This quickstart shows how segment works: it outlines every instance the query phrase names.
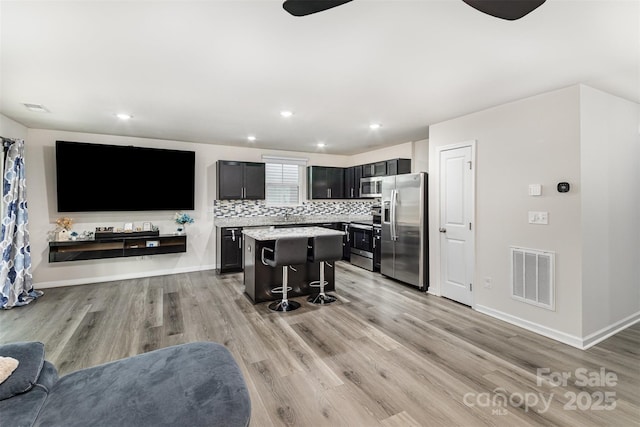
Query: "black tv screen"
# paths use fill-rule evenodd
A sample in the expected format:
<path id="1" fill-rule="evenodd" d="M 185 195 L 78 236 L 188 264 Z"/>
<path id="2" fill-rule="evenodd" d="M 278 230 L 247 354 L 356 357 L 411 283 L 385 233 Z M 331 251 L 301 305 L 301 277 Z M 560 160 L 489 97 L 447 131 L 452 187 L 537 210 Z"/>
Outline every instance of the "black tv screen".
<path id="1" fill-rule="evenodd" d="M 122 211 L 194 210 L 195 151 L 188 151 L 63 141 L 56 141 L 56 161 L 57 207 L 59 212 Z"/>

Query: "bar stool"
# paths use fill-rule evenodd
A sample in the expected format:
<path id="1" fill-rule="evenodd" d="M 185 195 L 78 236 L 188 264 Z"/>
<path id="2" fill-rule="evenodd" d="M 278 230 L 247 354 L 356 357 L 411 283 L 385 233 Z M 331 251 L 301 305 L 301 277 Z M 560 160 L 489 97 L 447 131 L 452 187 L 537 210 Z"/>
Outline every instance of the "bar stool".
<path id="1" fill-rule="evenodd" d="M 288 267 L 297 272 L 292 266 L 307 263 L 307 248 L 308 238 L 294 237 L 276 239 L 274 248 L 263 247 L 261 254 L 261 260 L 264 265 L 268 265 L 272 267 L 282 266 L 282 286 L 271 289 L 271 293 L 282 293 L 282 300 L 271 303 L 268 307 L 272 310 L 285 312 L 294 310 L 300 307 L 300 304 L 294 301 L 288 301 L 287 294 L 292 288 L 288 286 Z"/>
<path id="2" fill-rule="evenodd" d="M 334 267 L 328 261 L 337 261 L 343 258 L 343 235 L 321 235 L 312 238 L 312 246 L 308 257 L 308 261 L 313 262 L 320 262 L 320 281 L 313 281 L 309 283 L 309 287 L 319 287 L 319 293 L 309 296 L 307 301 L 316 304 L 328 304 L 336 301 L 336 297 L 324 293 L 324 286 L 329 283 L 325 279 L 325 264 L 332 268 Z"/>

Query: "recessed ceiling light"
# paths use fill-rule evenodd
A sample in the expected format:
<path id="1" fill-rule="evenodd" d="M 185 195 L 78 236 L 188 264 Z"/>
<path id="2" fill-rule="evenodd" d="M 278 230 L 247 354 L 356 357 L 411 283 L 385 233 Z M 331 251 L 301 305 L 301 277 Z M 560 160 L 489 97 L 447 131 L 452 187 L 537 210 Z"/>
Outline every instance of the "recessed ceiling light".
<path id="1" fill-rule="evenodd" d="M 286 111 L 281 111 L 280 114 L 283 117 L 287 118 L 292 116 L 293 114 L 293 112 L 284 110 Z"/>
<path id="2" fill-rule="evenodd" d="M 248 141 L 253 142 L 256 140 L 256 136 L 251 135 L 247 137 Z"/>
<path id="3" fill-rule="evenodd" d="M 369 125 L 370 129 L 375 130 L 379 129 L 380 127 L 381 129 L 381 124 L 377 123 L 373 123 Z"/>
<path id="4" fill-rule="evenodd" d="M 24 103 L 23 105 L 30 111 L 34 112 L 43 113 L 48 113 L 49 111 L 44 106 L 40 104 Z"/>
<path id="5" fill-rule="evenodd" d="M 322 142 L 318 142 L 320 143 L 317 143 L 317 147 L 321 148 L 326 146 L 326 144 Z"/>
<path id="6" fill-rule="evenodd" d="M 116 117 L 121 120 L 128 120 L 132 118 L 133 117 L 129 114 L 125 113 L 119 113 L 115 115 L 117 116 Z"/>

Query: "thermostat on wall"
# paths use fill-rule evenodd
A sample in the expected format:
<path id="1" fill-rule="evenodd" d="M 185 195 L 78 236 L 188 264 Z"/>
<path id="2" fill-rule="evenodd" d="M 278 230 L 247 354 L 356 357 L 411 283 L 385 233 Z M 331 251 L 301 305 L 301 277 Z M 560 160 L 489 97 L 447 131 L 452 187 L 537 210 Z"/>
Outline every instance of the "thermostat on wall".
<path id="1" fill-rule="evenodd" d="M 570 188 L 570 184 L 567 182 L 561 182 L 557 184 L 557 191 L 561 193 L 564 193 L 569 192 Z"/>

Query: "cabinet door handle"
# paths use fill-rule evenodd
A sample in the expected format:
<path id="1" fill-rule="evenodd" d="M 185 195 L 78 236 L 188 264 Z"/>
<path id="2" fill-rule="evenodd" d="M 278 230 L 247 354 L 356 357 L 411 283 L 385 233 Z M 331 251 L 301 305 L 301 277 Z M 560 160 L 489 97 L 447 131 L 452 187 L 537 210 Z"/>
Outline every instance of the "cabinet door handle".
<path id="1" fill-rule="evenodd" d="M 232 241 L 235 241 L 236 240 L 235 233 L 235 229 L 233 229 L 231 230 L 232 234 Z"/>
<path id="2" fill-rule="evenodd" d="M 243 238 L 239 237 L 238 242 L 238 246 L 241 250 L 242 246 L 242 239 Z"/>

